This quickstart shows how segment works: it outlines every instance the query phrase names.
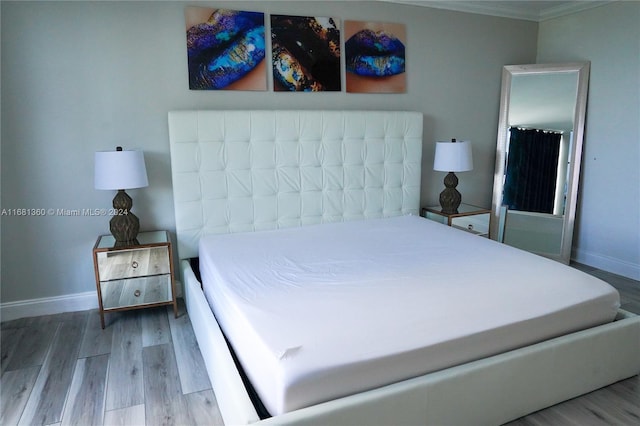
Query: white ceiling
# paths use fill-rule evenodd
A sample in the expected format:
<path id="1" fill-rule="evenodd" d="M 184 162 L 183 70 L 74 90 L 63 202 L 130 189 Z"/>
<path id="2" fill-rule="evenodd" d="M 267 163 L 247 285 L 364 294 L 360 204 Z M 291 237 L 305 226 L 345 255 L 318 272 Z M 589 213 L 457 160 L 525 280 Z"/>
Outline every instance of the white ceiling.
<path id="1" fill-rule="evenodd" d="M 539 22 L 544 20 L 562 16 L 602 5 L 610 2 L 612 0 L 577 0 L 569 1 L 553 0 L 549 1 L 545 0 L 522 0 L 488 1 L 479 0 L 473 1 L 451 0 L 381 0 L 384 1 L 429 7 L 511 18 L 534 21 Z"/>

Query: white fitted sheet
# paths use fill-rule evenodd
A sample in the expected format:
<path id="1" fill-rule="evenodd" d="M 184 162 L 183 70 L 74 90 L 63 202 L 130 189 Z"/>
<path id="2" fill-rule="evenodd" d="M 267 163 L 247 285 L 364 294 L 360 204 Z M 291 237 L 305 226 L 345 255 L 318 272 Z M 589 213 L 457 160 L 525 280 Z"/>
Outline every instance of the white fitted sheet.
<path id="1" fill-rule="evenodd" d="M 484 357 L 613 320 L 620 302 L 617 290 L 602 281 L 565 265 L 414 216 L 334 223 L 251 233 L 208 235 L 200 240 L 199 257 L 205 294 L 216 317 L 268 412 L 276 415 Z"/>

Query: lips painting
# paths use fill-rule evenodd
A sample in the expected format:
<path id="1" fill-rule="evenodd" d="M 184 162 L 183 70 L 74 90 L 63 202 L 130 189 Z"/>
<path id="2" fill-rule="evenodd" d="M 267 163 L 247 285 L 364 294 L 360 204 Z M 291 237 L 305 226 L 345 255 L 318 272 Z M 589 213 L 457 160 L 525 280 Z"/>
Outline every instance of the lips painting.
<path id="1" fill-rule="evenodd" d="M 340 39 L 339 20 L 334 18 L 316 17 L 305 17 L 281 15 L 271 15 L 272 62 L 274 91 L 314 92 L 323 91 L 341 91 L 340 66 Z"/>
<path id="2" fill-rule="evenodd" d="M 345 21 L 345 55 L 347 92 L 364 92 L 369 93 L 384 92 L 397 93 L 406 91 L 405 62 L 405 29 L 403 24 L 373 23 L 369 22 Z"/>
<path id="3" fill-rule="evenodd" d="M 247 90 L 266 90 L 265 43 L 264 13 L 222 9 L 210 9 L 189 7 L 185 9 L 189 83 L 190 90 L 219 90 L 224 89 Z"/>

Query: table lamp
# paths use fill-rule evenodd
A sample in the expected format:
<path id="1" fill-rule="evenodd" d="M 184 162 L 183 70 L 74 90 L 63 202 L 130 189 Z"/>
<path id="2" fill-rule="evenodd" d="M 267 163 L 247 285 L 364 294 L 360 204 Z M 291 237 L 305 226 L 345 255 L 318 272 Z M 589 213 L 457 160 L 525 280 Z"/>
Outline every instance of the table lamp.
<path id="1" fill-rule="evenodd" d="M 139 220 L 131 211 L 132 199 L 124 190 L 149 186 L 143 152 L 135 150 L 126 151 L 117 146 L 116 151 L 103 151 L 95 153 L 95 188 L 101 190 L 118 190 L 113 200 L 113 216 L 110 221 L 110 230 L 115 239 L 115 247 L 126 246 L 138 244 L 137 237 L 139 230 Z"/>
<path id="2" fill-rule="evenodd" d="M 439 199 L 443 214 L 457 214 L 459 206 L 461 202 L 461 194 L 457 190 L 458 179 L 454 172 L 468 171 L 473 169 L 473 164 L 471 144 L 469 141 L 461 141 L 457 142 L 455 138 L 449 142 L 436 142 L 435 156 L 434 161 L 434 170 L 448 172 L 444 179 L 445 188 L 440 194 Z"/>

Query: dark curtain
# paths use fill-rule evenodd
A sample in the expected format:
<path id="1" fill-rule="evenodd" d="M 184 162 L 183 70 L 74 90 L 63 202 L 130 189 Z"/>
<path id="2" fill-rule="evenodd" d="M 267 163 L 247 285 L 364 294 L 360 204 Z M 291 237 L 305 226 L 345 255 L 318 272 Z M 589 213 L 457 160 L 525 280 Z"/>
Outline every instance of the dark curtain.
<path id="1" fill-rule="evenodd" d="M 512 210 L 546 213 L 553 213 L 554 202 L 561 134 L 537 129 L 527 129 L 511 128 L 504 191 L 503 204 Z"/>

